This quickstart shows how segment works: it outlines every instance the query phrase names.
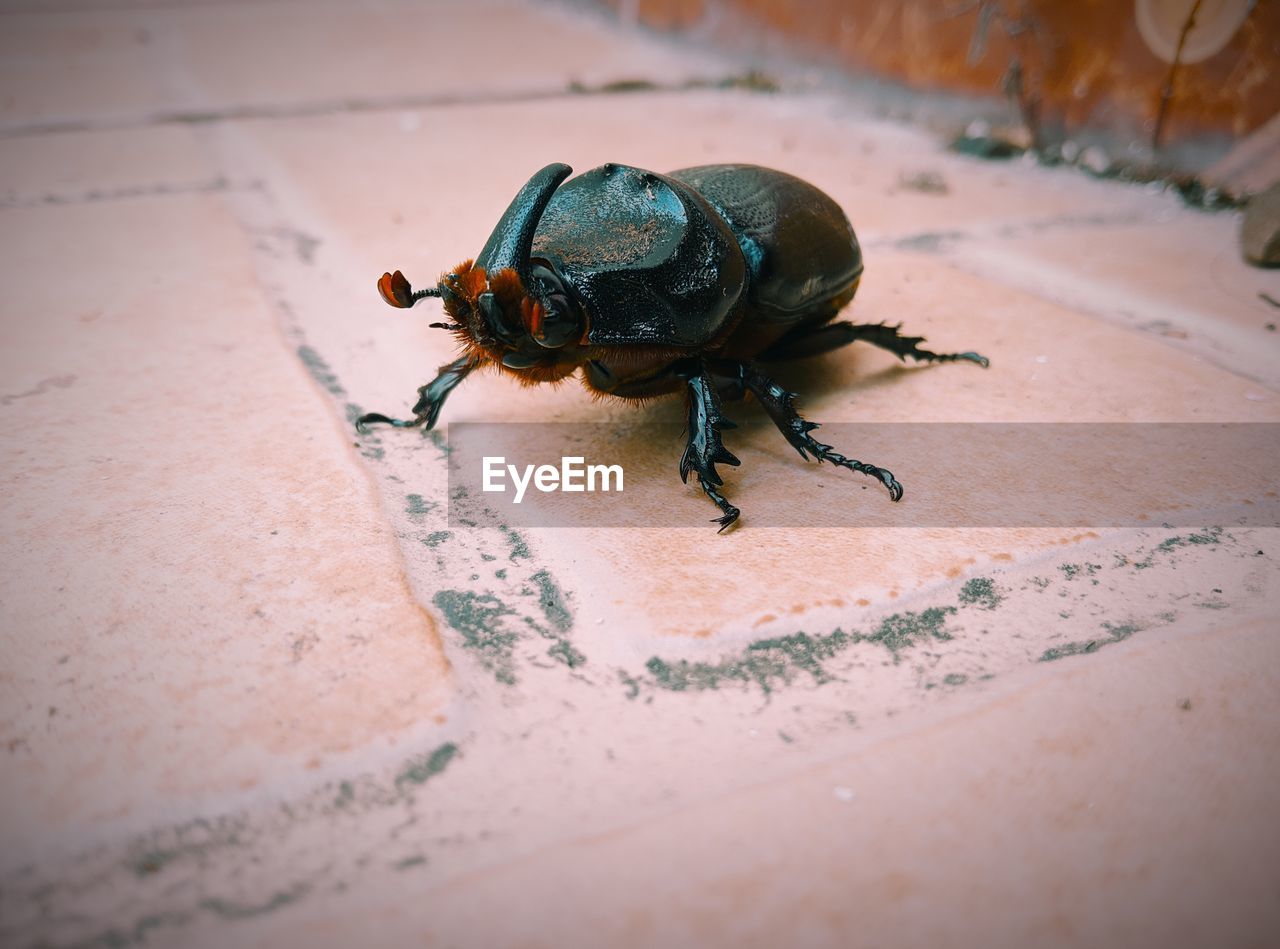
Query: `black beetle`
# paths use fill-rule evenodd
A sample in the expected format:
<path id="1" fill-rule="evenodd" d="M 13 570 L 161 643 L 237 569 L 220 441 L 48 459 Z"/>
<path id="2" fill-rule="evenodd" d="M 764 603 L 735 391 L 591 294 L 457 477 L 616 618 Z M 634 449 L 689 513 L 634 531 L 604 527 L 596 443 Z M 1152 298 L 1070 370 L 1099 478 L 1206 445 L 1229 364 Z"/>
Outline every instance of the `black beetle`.
<path id="1" fill-rule="evenodd" d="M 924 338 L 899 335 L 899 326 L 830 321 L 854 296 L 863 271 L 861 249 L 849 221 L 835 201 L 819 189 L 789 174 L 753 165 L 707 165 L 662 174 L 610 163 L 564 182 L 573 169 L 557 162 L 538 171 L 514 198 L 478 256 L 443 275 L 435 288 L 415 291 L 399 271 L 382 275 L 377 287 L 388 304 L 408 308 L 424 297 L 440 297 L 452 322 L 431 325 L 454 331 L 465 353 L 420 390 L 412 421 L 375 414 L 362 415 L 356 426 L 379 421 L 401 427 L 433 426 L 449 393 L 475 368 L 493 364 L 528 384 L 559 380 L 582 368 L 584 385 L 598 393 L 635 400 L 682 391 L 688 399 L 688 435 L 680 466 L 682 480 L 695 473 L 703 490 L 724 514 L 715 521 L 723 531 L 741 514 L 717 489 L 724 483 L 714 465 L 741 463 L 722 444 L 721 431 L 735 426 L 721 415 L 721 397 L 736 399 L 752 393 L 798 453 L 876 477 L 898 501 L 903 489 L 889 470 L 842 456 L 810 435 L 817 425 L 802 418 L 794 408 L 794 396 L 763 373 L 758 364 L 815 355 L 861 339 L 916 361 L 989 363 L 975 352 L 937 354 L 918 347 Z"/>

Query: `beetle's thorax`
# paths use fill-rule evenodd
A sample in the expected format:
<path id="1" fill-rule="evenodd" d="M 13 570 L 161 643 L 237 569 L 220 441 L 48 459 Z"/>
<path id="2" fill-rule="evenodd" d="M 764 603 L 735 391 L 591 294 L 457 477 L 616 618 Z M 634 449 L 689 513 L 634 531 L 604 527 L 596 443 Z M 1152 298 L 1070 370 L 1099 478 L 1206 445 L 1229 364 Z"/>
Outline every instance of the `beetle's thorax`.
<path id="1" fill-rule="evenodd" d="M 573 373 L 585 360 L 581 347 L 576 345 L 548 348 L 536 341 L 535 336 L 541 334 L 546 318 L 546 306 L 528 291 L 516 270 L 507 267 L 491 274 L 468 260 L 440 278 L 439 286 L 445 310 L 453 321 L 452 329 L 470 358 L 477 364 L 491 363 L 527 384 L 559 380 Z"/>

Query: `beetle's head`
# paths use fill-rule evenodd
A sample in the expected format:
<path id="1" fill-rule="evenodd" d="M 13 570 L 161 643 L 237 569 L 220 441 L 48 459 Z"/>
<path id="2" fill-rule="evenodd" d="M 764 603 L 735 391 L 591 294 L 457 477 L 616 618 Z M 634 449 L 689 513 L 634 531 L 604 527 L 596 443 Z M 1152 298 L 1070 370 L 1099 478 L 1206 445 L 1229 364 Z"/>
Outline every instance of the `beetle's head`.
<path id="1" fill-rule="evenodd" d="M 453 331 L 476 361 L 494 363 L 530 382 L 554 381 L 571 374 L 583 360 L 581 343 L 586 331 L 586 315 L 569 288 L 547 261 L 530 257 L 533 237 L 539 220 L 559 184 L 572 172 L 568 165 L 552 164 L 538 172 L 517 194 L 478 256 L 443 275 L 435 289 L 414 292 L 401 273 L 384 274 L 378 284 L 381 295 L 390 305 L 407 308 L 425 296 L 439 296 L 452 323 L 433 324 Z"/>

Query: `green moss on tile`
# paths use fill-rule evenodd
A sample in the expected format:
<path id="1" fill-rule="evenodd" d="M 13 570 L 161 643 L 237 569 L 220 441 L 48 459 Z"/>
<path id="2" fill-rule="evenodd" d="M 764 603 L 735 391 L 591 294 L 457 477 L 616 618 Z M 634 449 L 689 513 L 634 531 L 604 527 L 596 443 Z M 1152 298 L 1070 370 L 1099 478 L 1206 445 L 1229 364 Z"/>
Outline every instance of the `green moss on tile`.
<path id="1" fill-rule="evenodd" d="M 537 587 L 540 607 L 548 622 L 562 634 L 572 627 L 572 614 L 568 608 L 565 595 L 551 577 L 548 571 L 544 569 L 534 574 L 530 579 Z"/>
<path id="2" fill-rule="evenodd" d="M 132 859 L 131 864 L 134 873 L 140 877 L 150 876 L 160 872 L 164 866 L 181 855 L 177 850 L 155 850 L 143 853 Z"/>
<path id="3" fill-rule="evenodd" d="M 354 787 L 350 781 L 342 781 L 339 786 L 338 793 L 334 799 L 333 803 L 336 808 L 343 808 L 349 805 L 354 799 Z"/>
<path id="4" fill-rule="evenodd" d="M 1224 527 L 1216 526 L 1186 535 L 1175 535 L 1167 538 L 1159 544 L 1141 560 L 1133 563 L 1134 569 L 1146 569 L 1152 567 L 1158 554 L 1169 554 L 1181 548 L 1192 546 L 1207 546 L 1216 545 L 1222 542 Z"/>
<path id="5" fill-rule="evenodd" d="M 994 581 L 988 577 L 975 577 L 966 582 L 959 591 L 958 598 L 961 603 L 989 610 L 995 610 L 1003 600 L 1003 596 Z"/>
<path id="6" fill-rule="evenodd" d="M 923 640 L 932 639 L 942 641 L 953 639 L 952 635 L 945 629 L 946 617 L 957 612 L 956 607 L 930 607 L 918 613 L 910 612 L 894 614 L 884 619 L 877 630 L 865 639 L 885 646 L 893 655 L 895 664 L 900 660 L 901 652 Z"/>
<path id="7" fill-rule="evenodd" d="M 726 685 L 755 686 L 767 695 L 805 675 L 817 684 L 824 684 L 836 678 L 827 667 L 830 661 L 855 644 L 865 642 L 882 646 L 890 651 L 896 665 L 903 651 L 926 641 L 945 641 L 954 638 L 946 628 L 947 617 L 957 612 L 957 607 L 947 606 L 896 614 L 884 618 L 875 631 L 868 635 L 836 629 L 825 635 L 814 635 L 804 632 L 757 640 L 738 653 L 713 661 L 668 660 L 654 655 L 646 664 L 644 676 L 636 676 L 620 671 L 620 679 L 628 690 L 628 698 L 636 698 L 644 686 L 665 691 L 680 692 L 714 690 Z"/>
<path id="8" fill-rule="evenodd" d="M 448 445 L 445 437 L 439 429 L 431 429 L 423 432 L 423 437 L 427 438 L 440 452 L 442 455 L 447 456 L 453 451 L 452 447 Z"/>
<path id="9" fill-rule="evenodd" d="M 492 594 L 478 594 L 470 591 L 442 590 L 435 595 L 433 602 L 443 615 L 448 625 L 463 636 L 463 646 L 477 654 L 482 664 L 493 673 L 499 682 L 510 685 L 515 684 L 514 655 L 517 634 L 506 628 L 502 618 L 515 612 Z"/>
<path id="10" fill-rule="evenodd" d="M 1207 529 L 1201 533 L 1194 533 L 1183 536 L 1176 536 L 1168 538 L 1159 544 L 1157 549 L 1165 551 L 1190 545 L 1211 545 L 1220 543 L 1223 528 L 1219 526 Z"/>
<path id="11" fill-rule="evenodd" d="M 417 520 L 421 520 L 424 516 L 439 507 L 436 502 L 428 502 L 419 494 L 408 494 L 406 497 L 406 512 L 410 518 Z"/>
<path id="12" fill-rule="evenodd" d="M 837 629 L 827 636 L 812 636 L 804 632 L 752 642 L 742 653 L 713 662 L 683 660 L 672 662 L 654 656 L 646 663 L 647 683 L 661 690 L 678 692 L 717 689 L 726 684 L 746 686 L 754 684 L 767 695 L 793 681 L 798 673 L 806 674 L 820 684 L 832 678 L 822 664 L 858 638 Z"/>
<path id="13" fill-rule="evenodd" d="M 205 909 L 224 919 L 239 920 L 265 915 L 294 902 L 307 894 L 310 888 L 301 884 L 290 889 L 277 892 L 262 903 L 243 903 L 213 898 L 201 901 L 200 906 Z"/>
<path id="14" fill-rule="evenodd" d="M 520 558 L 528 559 L 532 556 L 526 541 L 520 533 L 505 525 L 500 525 L 500 529 L 506 538 L 510 552 L 509 559 L 513 562 Z"/>
<path id="15" fill-rule="evenodd" d="M 547 655 L 571 668 L 576 668 L 586 663 L 586 656 L 579 651 L 567 640 L 560 639 L 548 649 Z"/>
<path id="16" fill-rule="evenodd" d="M 957 686 L 965 684 L 968 680 L 968 676 L 963 674 L 952 673 L 945 676 L 943 681 L 945 685 L 952 686 Z"/>
<path id="17" fill-rule="evenodd" d="M 398 790 L 407 785 L 422 785 L 445 770 L 459 753 L 458 747 L 452 741 L 441 745 L 429 753 L 409 759 L 395 779 L 395 784 Z"/>
<path id="18" fill-rule="evenodd" d="M 105 949 L 146 945 L 152 937 L 153 931 L 186 926 L 191 922 L 194 913 L 177 911 L 146 914 L 138 919 L 131 929 L 113 928 L 100 933 L 97 936 L 75 944 L 93 947 L 101 946 Z M 43 940 L 32 945 L 46 945 Z"/>
<path id="19" fill-rule="evenodd" d="M 304 345 L 298 347 L 296 351 L 298 356 L 314 380 L 333 396 L 341 398 L 346 396 L 347 392 L 332 369 L 312 346 Z"/>
<path id="20" fill-rule="evenodd" d="M 849 635 L 838 627 L 831 634 L 812 636 L 804 632 L 758 640 L 747 647 L 748 655 L 759 654 L 775 655 L 784 659 L 788 666 L 808 674 L 817 682 L 825 682 L 831 679 L 823 664 L 857 640 L 857 634 Z"/>
<path id="21" fill-rule="evenodd" d="M 1048 649 L 1039 657 L 1040 662 L 1053 661 L 1071 656 L 1092 653 L 1105 646 L 1120 642 L 1141 631 L 1142 627 L 1132 624 L 1113 625 L 1107 621 L 1101 624 L 1108 633 L 1105 637 L 1076 642 Z"/>
<path id="22" fill-rule="evenodd" d="M 620 682 L 626 687 L 626 692 L 625 697 L 630 700 L 633 700 L 639 696 L 641 689 L 641 681 L 620 668 L 618 674 Z"/>
<path id="23" fill-rule="evenodd" d="M 435 548 L 444 542 L 450 539 L 454 536 L 452 531 L 443 530 L 430 533 L 422 542 L 429 548 Z"/>

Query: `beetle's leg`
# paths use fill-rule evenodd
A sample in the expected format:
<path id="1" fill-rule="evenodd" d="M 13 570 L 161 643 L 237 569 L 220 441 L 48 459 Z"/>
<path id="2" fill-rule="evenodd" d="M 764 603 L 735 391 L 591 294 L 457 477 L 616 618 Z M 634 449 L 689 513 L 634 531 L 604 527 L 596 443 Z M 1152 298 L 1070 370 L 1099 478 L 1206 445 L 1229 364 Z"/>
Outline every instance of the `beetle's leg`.
<path id="1" fill-rule="evenodd" d="M 896 354 L 903 362 L 908 356 L 918 362 L 945 362 L 966 361 L 975 363 L 986 369 L 989 365 L 989 359 L 973 351 L 939 354 L 920 348 L 918 344 L 924 341 L 924 337 L 903 336 L 900 332 L 902 323 L 892 326 L 882 322 L 877 324 L 847 324 L 854 333 L 853 339 L 865 341 Z"/>
<path id="2" fill-rule="evenodd" d="M 431 382 L 419 388 L 419 398 L 413 409 L 415 418 L 411 420 L 394 419 L 379 413 L 365 414 L 356 420 L 356 429 L 363 432 L 366 425 L 372 423 L 385 423 L 402 428 L 415 427 L 425 424 L 427 429 L 432 428 L 449 393 L 475 368 L 475 364 L 466 356 L 441 368 L 436 378 Z"/>
<path id="3" fill-rule="evenodd" d="M 715 361 L 709 361 L 709 365 L 718 396 L 723 401 L 740 401 L 745 398 L 747 392 L 736 363 L 732 364 L 726 369 Z"/>
<path id="4" fill-rule="evenodd" d="M 974 352 L 939 354 L 918 347 L 925 337 L 902 336 L 899 332 L 901 325 L 891 326 L 884 324 L 856 324 L 843 321 L 802 330 L 786 335 L 758 358 L 763 361 L 777 361 L 808 357 L 836 349 L 853 342 L 862 340 L 894 353 L 902 360 L 909 356 L 915 361 L 928 362 L 970 361 L 986 368 L 990 360 Z"/>
<path id="5" fill-rule="evenodd" d="M 893 501 L 901 500 L 904 489 L 889 470 L 848 458 L 834 451 L 830 446 L 820 443 L 809 434 L 818 424 L 806 420 L 799 415 L 794 406 L 795 395 L 748 365 L 741 364 L 742 383 L 754 394 L 788 442 L 805 458 L 811 455 L 820 462 L 824 461 L 877 478 L 888 490 Z"/>
<path id="6" fill-rule="evenodd" d="M 674 371 L 685 381 L 688 398 L 688 440 L 680 462 L 681 481 L 687 482 L 690 472 L 696 473 L 702 490 L 723 511 L 723 516 L 714 520 L 720 527 L 721 532 L 737 521 L 741 513 L 716 489 L 724 483 L 715 468 L 716 462 L 737 466 L 741 462 L 724 447 L 721 438 L 721 430 L 737 427 L 733 423 L 723 417 L 715 381 L 702 360 L 691 360 L 678 365 Z"/>
<path id="7" fill-rule="evenodd" d="M 840 348 L 853 342 L 858 338 L 854 325 L 847 321 L 817 326 L 803 326 L 789 332 L 756 357 L 759 362 L 777 362 L 811 357 Z"/>

